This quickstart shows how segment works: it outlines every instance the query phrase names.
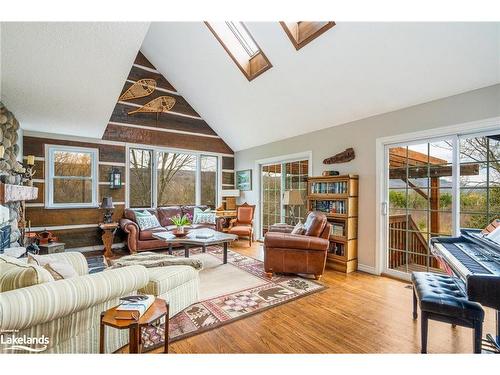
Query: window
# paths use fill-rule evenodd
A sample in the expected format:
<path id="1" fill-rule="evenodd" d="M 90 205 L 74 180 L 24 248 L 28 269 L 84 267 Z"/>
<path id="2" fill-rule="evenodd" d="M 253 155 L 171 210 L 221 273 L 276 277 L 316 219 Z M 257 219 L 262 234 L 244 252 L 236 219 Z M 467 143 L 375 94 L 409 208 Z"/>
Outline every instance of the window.
<path id="1" fill-rule="evenodd" d="M 489 223 L 495 219 L 500 218 L 500 135 L 490 135 L 492 136 L 469 137 L 460 137 L 460 226 L 463 228 L 471 228 L 484 229 Z"/>
<path id="2" fill-rule="evenodd" d="M 200 179 L 201 187 L 201 204 L 206 205 L 212 208 L 216 208 L 217 202 L 217 190 L 218 186 L 217 181 L 217 169 L 218 159 L 214 156 L 210 156 L 202 155 L 200 159 L 201 181 Z"/>
<path id="3" fill-rule="evenodd" d="M 297 22 L 280 22 L 280 23 L 291 41 L 295 48 L 298 50 L 306 45 L 328 30 L 335 26 L 335 22 L 331 21 L 299 21 Z"/>
<path id="4" fill-rule="evenodd" d="M 98 153 L 97 149 L 72 147 L 66 146 L 54 146 L 47 146 L 48 165 L 47 172 L 48 170 L 46 193 L 47 208 L 97 207 L 97 188 L 98 184 L 97 171 L 97 167 Z"/>
<path id="5" fill-rule="evenodd" d="M 227 22 L 204 22 L 207 26 L 248 80 L 250 81 L 272 67 L 270 62 L 252 37 L 243 23 L 241 22 L 225 21 Z"/>
<path id="6" fill-rule="evenodd" d="M 152 154 L 153 154 L 152 150 L 146 150 L 131 148 L 129 150 L 129 176 L 128 180 L 129 186 L 129 207 L 133 208 L 152 207 Z"/>
<path id="7" fill-rule="evenodd" d="M 386 146 L 387 195 L 389 207 L 386 268 L 398 272 L 408 273 L 414 271 L 438 271 L 438 265 L 430 250 L 429 239 L 436 237 L 459 235 L 459 230 L 465 228 L 484 229 L 492 221 L 500 218 L 500 134 L 488 132 L 479 134 L 452 134 L 443 138 Z"/>
<path id="8" fill-rule="evenodd" d="M 128 163 L 129 183 L 128 206 L 132 208 L 138 208 L 159 207 L 171 205 L 183 205 L 202 204 L 215 208 L 218 201 L 218 157 L 214 156 L 179 152 L 161 149 L 145 149 L 129 148 L 129 159 Z"/>
<path id="9" fill-rule="evenodd" d="M 157 185 L 157 206 L 176 205 L 186 205 L 195 203 L 196 199 L 196 155 L 178 153 L 162 152 L 158 152 Z"/>

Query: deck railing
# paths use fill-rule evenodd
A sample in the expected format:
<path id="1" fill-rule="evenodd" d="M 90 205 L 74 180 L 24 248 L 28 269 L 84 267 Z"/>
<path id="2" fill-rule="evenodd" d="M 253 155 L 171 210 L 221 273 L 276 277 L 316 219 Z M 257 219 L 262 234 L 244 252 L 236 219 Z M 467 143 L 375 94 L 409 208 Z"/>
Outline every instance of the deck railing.
<path id="1" fill-rule="evenodd" d="M 393 215 L 389 217 L 389 269 L 401 269 L 406 265 L 410 267 L 415 265 L 419 266 L 437 268 L 437 262 L 430 254 L 428 244 L 411 215 L 401 215 Z"/>

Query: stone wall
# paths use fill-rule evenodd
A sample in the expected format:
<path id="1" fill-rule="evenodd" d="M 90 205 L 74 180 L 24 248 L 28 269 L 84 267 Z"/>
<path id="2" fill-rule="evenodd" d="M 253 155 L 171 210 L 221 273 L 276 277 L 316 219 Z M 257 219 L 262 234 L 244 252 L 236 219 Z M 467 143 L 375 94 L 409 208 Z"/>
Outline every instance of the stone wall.
<path id="1" fill-rule="evenodd" d="M 21 176 L 13 174 L 10 171 L 17 168 L 19 164 L 17 159 L 20 149 L 18 142 L 18 137 L 19 123 L 13 114 L 0 101 L 0 143 L 5 147 L 5 152 L 3 160 L 0 160 L 0 181 L 5 183 L 14 184 L 21 184 Z M 14 202 L 3 205 L 9 209 L 9 222 L 11 226 L 11 243 L 14 243 L 18 241 L 20 237 L 20 232 L 18 226 L 20 215 L 19 211 L 20 207 L 20 202 Z"/>

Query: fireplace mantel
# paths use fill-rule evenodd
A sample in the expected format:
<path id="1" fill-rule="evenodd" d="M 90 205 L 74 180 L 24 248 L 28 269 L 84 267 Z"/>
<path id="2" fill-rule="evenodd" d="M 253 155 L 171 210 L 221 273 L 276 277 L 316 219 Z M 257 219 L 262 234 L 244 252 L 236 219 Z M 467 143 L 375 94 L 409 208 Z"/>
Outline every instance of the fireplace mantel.
<path id="1" fill-rule="evenodd" d="M 36 187 L 25 186 L 8 184 L 0 183 L 0 204 L 5 204 L 5 203 L 22 201 L 33 200 L 37 199 L 38 195 L 38 188 Z"/>

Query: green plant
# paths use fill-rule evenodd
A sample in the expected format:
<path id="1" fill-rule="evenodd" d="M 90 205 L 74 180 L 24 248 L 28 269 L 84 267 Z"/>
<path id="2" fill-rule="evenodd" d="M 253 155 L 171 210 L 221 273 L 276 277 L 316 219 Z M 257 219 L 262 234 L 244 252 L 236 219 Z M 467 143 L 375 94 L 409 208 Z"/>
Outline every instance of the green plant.
<path id="1" fill-rule="evenodd" d="M 182 216 L 179 214 L 176 215 L 171 218 L 171 220 L 175 226 L 179 227 L 185 226 L 191 224 L 192 216 L 188 213 Z"/>

